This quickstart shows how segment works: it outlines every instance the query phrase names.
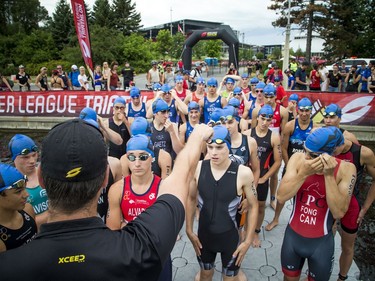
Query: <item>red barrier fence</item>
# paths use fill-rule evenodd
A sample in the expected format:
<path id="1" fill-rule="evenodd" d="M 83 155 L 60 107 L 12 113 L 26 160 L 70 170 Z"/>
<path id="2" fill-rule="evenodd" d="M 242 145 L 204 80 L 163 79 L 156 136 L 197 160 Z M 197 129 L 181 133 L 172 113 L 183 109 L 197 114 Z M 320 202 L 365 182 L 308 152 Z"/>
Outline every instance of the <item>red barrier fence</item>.
<path id="1" fill-rule="evenodd" d="M 76 117 L 84 107 L 92 107 L 100 116 L 107 117 L 112 114 L 112 108 L 113 100 L 119 96 L 121 96 L 126 100 L 130 99 L 128 92 L 120 91 L 102 91 L 98 92 L 94 91 L 87 92 L 81 91 L 54 91 L 42 92 L 37 91 L 33 92 L 0 92 L 0 116 L 40 116 L 63 117 Z M 292 92 L 298 94 L 300 98 L 307 97 L 313 102 L 313 110 L 312 112 L 314 121 L 318 123 L 322 122 L 324 107 L 332 103 L 338 104 L 342 109 L 343 114 L 341 124 L 369 126 L 373 126 L 375 118 L 375 95 L 371 94 L 345 93 L 334 93 L 304 92 Z M 142 91 L 143 102 L 153 97 L 153 91 Z"/>

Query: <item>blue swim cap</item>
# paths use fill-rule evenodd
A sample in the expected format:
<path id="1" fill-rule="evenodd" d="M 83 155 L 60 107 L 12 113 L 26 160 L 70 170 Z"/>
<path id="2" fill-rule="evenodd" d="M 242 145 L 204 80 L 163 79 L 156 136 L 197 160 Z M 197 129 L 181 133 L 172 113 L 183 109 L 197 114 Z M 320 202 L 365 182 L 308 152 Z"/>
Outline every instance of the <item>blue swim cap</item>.
<path id="1" fill-rule="evenodd" d="M 228 104 L 227 106 L 226 106 L 222 109 L 223 115 L 226 119 L 226 122 L 229 116 L 235 117 L 234 118 L 238 121 L 239 121 L 238 110 L 237 108 L 233 106 Z"/>
<path id="2" fill-rule="evenodd" d="M 276 89 L 273 85 L 269 84 L 267 84 L 263 89 L 263 94 L 266 95 L 275 95 L 276 93 Z"/>
<path id="3" fill-rule="evenodd" d="M 153 86 L 153 90 L 156 91 L 161 89 L 161 84 L 157 83 L 154 83 Z"/>
<path id="4" fill-rule="evenodd" d="M 189 102 L 188 107 L 188 111 L 190 112 L 192 110 L 196 110 L 200 111 L 200 107 L 198 103 L 194 101 L 190 101 L 192 102 Z"/>
<path id="5" fill-rule="evenodd" d="M 277 76 L 274 78 L 274 82 L 280 82 L 280 77 Z"/>
<path id="6" fill-rule="evenodd" d="M 264 89 L 266 85 L 264 82 L 260 81 L 261 82 L 258 82 L 255 88 L 256 89 Z"/>
<path id="7" fill-rule="evenodd" d="M 210 121 L 218 122 L 220 119 L 220 118 L 224 116 L 224 113 L 222 108 L 216 108 L 211 112 L 210 117 Z"/>
<path id="8" fill-rule="evenodd" d="M 234 97 L 233 97 L 229 100 L 228 105 L 235 107 L 236 108 L 238 108 L 240 106 L 240 102 L 239 99 L 238 99 Z"/>
<path id="9" fill-rule="evenodd" d="M 15 134 L 17 135 L 13 136 L 8 145 L 11 155 L 13 161 L 15 160 L 17 156 L 22 155 L 26 155 L 33 152 L 38 152 L 39 150 L 34 141 L 29 137 L 25 135 L 21 134 Z"/>
<path id="10" fill-rule="evenodd" d="M 299 98 L 298 94 L 294 93 L 290 95 L 288 100 L 290 101 L 294 101 L 298 102 Z"/>
<path id="11" fill-rule="evenodd" d="M 255 83 L 255 85 L 259 83 L 259 79 L 257 77 L 253 77 L 250 81 L 251 82 L 249 83 L 254 85 Z"/>
<path id="12" fill-rule="evenodd" d="M 268 118 L 271 118 L 273 116 L 274 112 L 271 106 L 267 104 L 266 104 L 262 106 L 258 113 L 258 116 L 262 114 L 264 114 L 268 116 Z"/>
<path id="13" fill-rule="evenodd" d="M 213 143 L 217 143 L 216 140 L 221 140 L 226 143 L 226 144 L 230 152 L 231 150 L 231 139 L 230 134 L 226 127 L 221 125 L 216 125 L 218 126 L 213 127 L 213 134 L 211 138 L 211 139 Z"/>
<path id="14" fill-rule="evenodd" d="M 242 89 L 239 87 L 235 87 L 233 91 L 234 94 L 238 94 L 242 92 Z"/>
<path id="15" fill-rule="evenodd" d="M 97 128 L 99 128 L 99 125 L 97 121 L 97 115 L 95 111 L 91 108 L 89 107 L 85 107 L 80 113 L 79 118 L 92 125 L 96 127 Z"/>
<path id="16" fill-rule="evenodd" d="M 160 111 L 167 110 L 169 110 L 169 106 L 168 105 L 163 99 L 159 98 L 155 100 L 152 105 L 152 109 L 154 114 L 155 114 Z"/>
<path id="17" fill-rule="evenodd" d="M 20 180 L 25 179 L 25 176 L 20 173 L 17 169 L 10 165 L 0 163 L 0 192 L 13 187 L 11 186 L 16 182 Z"/>
<path id="18" fill-rule="evenodd" d="M 127 143 L 126 147 L 126 151 L 128 152 L 132 151 L 139 150 L 145 151 L 152 155 L 153 158 L 154 156 L 154 154 L 153 147 L 150 140 L 149 139 L 146 135 L 139 134 L 131 137 Z"/>
<path id="19" fill-rule="evenodd" d="M 182 82 L 184 80 L 183 77 L 184 76 L 178 75 L 175 77 L 175 81 L 178 82 Z"/>
<path id="20" fill-rule="evenodd" d="M 342 115 L 342 111 L 340 107 L 336 104 L 331 104 L 329 105 L 325 108 L 325 111 L 323 115 L 325 116 L 327 115 L 332 116 L 337 115 L 340 119 Z"/>
<path id="21" fill-rule="evenodd" d="M 208 78 L 207 85 L 208 86 L 213 86 L 217 87 L 218 85 L 217 79 L 213 77 L 212 76 L 209 80 Z"/>
<path id="22" fill-rule="evenodd" d="M 114 100 L 113 105 L 113 106 L 120 103 L 121 104 L 125 105 L 126 103 L 124 99 L 125 98 L 119 97 L 118 97 Z"/>
<path id="23" fill-rule="evenodd" d="M 317 129 L 310 133 L 306 139 L 305 143 L 305 147 L 309 150 L 313 152 L 320 153 L 326 153 L 330 155 L 334 152 L 335 148 L 343 144 L 344 144 L 344 138 L 342 132 L 337 127 L 333 126 L 323 127 Z"/>
<path id="24" fill-rule="evenodd" d="M 165 84 L 161 87 L 161 91 L 164 93 L 169 93 L 171 89 L 172 88 L 168 85 L 170 84 Z"/>
<path id="25" fill-rule="evenodd" d="M 130 95 L 132 98 L 137 97 L 138 97 L 142 94 L 141 93 L 139 89 L 140 88 L 134 87 L 132 87 L 130 91 Z"/>
<path id="26" fill-rule="evenodd" d="M 136 117 L 132 123 L 130 127 L 130 131 L 132 136 L 138 135 L 141 134 L 147 135 L 151 135 L 151 130 L 150 125 L 146 118 L 142 117 Z"/>
<path id="27" fill-rule="evenodd" d="M 241 76 L 241 78 L 248 78 L 249 76 L 247 73 L 243 73 Z"/>
<path id="28" fill-rule="evenodd" d="M 310 100 L 311 99 L 309 99 L 305 97 L 306 98 L 302 98 L 298 103 L 298 107 L 301 109 L 305 108 L 306 109 L 310 109 L 312 108 L 312 104 Z"/>
<path id="29" fill-rule="evenodd" d="M 235 80 L 231 78 L 226 78 L 225 83 L 225 84 L 229 83 L 233 83 L 234 85 L 235 81 Z"/>
<path id="30" fill-rule="evenodd" d="M 204 79 L 205 78 L 199 77 L 196 79 L 196 84 L 205 84 L 206 83 Z"/>

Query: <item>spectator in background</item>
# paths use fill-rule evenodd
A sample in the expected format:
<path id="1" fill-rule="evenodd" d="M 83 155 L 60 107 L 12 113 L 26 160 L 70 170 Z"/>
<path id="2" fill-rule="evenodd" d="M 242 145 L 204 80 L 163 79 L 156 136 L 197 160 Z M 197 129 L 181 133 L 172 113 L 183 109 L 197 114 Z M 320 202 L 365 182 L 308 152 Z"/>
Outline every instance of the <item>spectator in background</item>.
<path id="1" fill-rule="evenodd" d="M 278 76 L 274 78 L 274 84 L 276 88 L 276 103 L 284 104 L 283 103 L 285 99 L 286 99 L 287 95 L 279 77 Z"/>
<path id="2" fill-rule="evenodd" d="M 162 76 L 162 84 L 168 84 L 172 89 L 175 85 L 175 78 L 174 74 L 172 70 L 172 66 L 169 64 L 167 64 L 165 70 L 165 71 Z"/>
<path id="3" fill-rule="evenodd" d="M 292 59 L 289 65 L 289 69 L 295 73 L 297 71 L 298 67 L 298 63 L 297 63 L 295 58 L 292 58 Z"/>
<path id="4" fill-rule="evenodd" d="M 314 63 L 313 65 L 313 69 L 311 70 L 309 75 L 310 81 L 310 91 L 319 91 L 321 90 L 320 86 L 321 82 L 320 75 L 318 68 L 319 68 L 318 64 Z"/>
<path id="5" fill-rule="evenodd" d="M 348 66 L 347 68 L 345 61 L 343 61 L 341 66 L 339 68 L 340 73 L 342 78 L 341 79 L 341 86 L 340 90 L 341 92 L 345 92 L 346 87 L 346 83 L 345 80 L 348 75 L 348 74 L 350 70 Z"/>
<path id="6" fill-rule="evenodd" d="M 285 71 L 286 76 L 287 74 L 288 80 L 288 88 L 286 89 L 290 90 L 294 90 L 295 88 L 295 81 L 294 72 L 289 69 L 288 69 L 286 70 Z"/>
<path id="7" fill-rule="evenodd" d="M 82 66 L 80 66 L 79 71 L 78 81 L 79 81 L 81 87 L 81 91 L 82 90 L 88 91 L 89 89 L 89 82 L 87 77 L 85 73 L 85 68 Z"/>
<path id="8" fill-rule="evenodd" d="M 187 90 L 189 89 L 189 82 L 190 72 L 187 70 L 185 70 L 182 72 L 184 80 L 183 83 L 183 88 Z"/>
<path id="9" fill-rule="evenodd" d="M 56 69 L 55 68 L 52 72 L 51 81 L 50 79 L 51 86 L 51 90 L 63 90 L 65 86 L 63 79 L 59 77 L 59 71 Z"/>
<path id="10" fill-rule="evenodd" d="M 182 60 L 179 60 L 177 64 L 178 71 L 182 74 L 184 70 L 184 66 Z"/>
<path id="11" fill-rule="evenodd" d="M 367 81 L 371 74 L 371 73 L 370 69 L 366 67 L 366 62 L 364 61 L 362 61 L 361 66 L 357 71 L 358 75 L 359 73 L 361 77 L 360 83 L 360 87 L 359 91 L 362 93 L 366 93 L 368 92 Z"/>
<path id="12" fill-rule="evenodd" d="M 71 68 L 72 71 L 71 72 L 70 71 L 68 76 L 71 82 L 72 86 L 72 90 L 81 90 L 81 85 L 79 81 L 78 80 L 78 75 L 81 73 L 79 73 L 77 65 L 72 65 Z"/>
<path id="13" fill-rule="evenodd" d="M 125 66 L 122 70 L 121 72 L 123 77 L 124 90 L 128 90 L 130 86 L 130 82 L 134 80 L 135 72 L 134 68 L 130 66 L 129 62 L 125 62 Z"/>
<path id="14" fill-rule="evenodd" d="M 19 86 L 19 90 L 23 92 L 28 91 L 30 91 L 30 87 L 31 79 L 30 75 L 25 72 L 25 67 L 22 65 L 19 66 L 19 71 L 16 75 L 16 82 L 17 82 Z"/>
<path id="15" fill-rule="evenodd" d="M 160 83 L 161 81 L 161 75 L 158 69 L 158 65 L 156 61 L 153 60 L 151 63 L 152 67 L 148 72 L 147 75 L 147 82 L 149 87 L 153 87 L 151 86 L 155 83 Z"/>
<path id="16" fill-rule="evenodd" d="M 117 72 L 118 66 L 118 62 L 116 61 L 112 61 L 110 70 L 111 69 L 109 78 L 107 81 L 108 91 L 116 90 L 119 86 L 119 84 L 120 80 Z"/>
<path id="17" fill-rule="evenodd" d="M 372 66 L 371 70 L 371 74 L 369 78 L 368 79 L 368 92 L 370 93 L 374 93 L 375 91 L 375 66 Z"/>
<path id="18" fill-rule="evenodd" d="M 0 82 L 1 86 L 0 87 L 0 91 L 4 91 L 7 88 L 11 91 L 13 92 L 12 86 L 11 85 L 6 77 L 4 77 L 0 72 Z"/>
<path id="19" fill-rule="evenodd" d="M 333 71 L 328 73 L 328 91 L 331 92 L 339 92 L 339 90 L 341 87 L 341 75 L 339 72 L 338 64 L 333 66 Z"/>
<path id="20" fill-rule="evenodd" d="M 262 66 L 259 60 L 257 60 L 255 64 L 256 76 L 258 79 L 259 77 L 259 75 L 262 69 Z"/>
<path id="21" fill-rule="evenodd" d="M 326 64 L 322 61 L 323 62 L 318 63 L 319 67 L 319 70 L 321 82 L 321 91 L 327 91 L 328 89 L 328 74 L 329 72 L 325 65 Z"/>
<path id="22" fill-rule="evenodd" d="M 252 72 L 252 68 L 253 66 L 251 61 L 248 61 L 246 66 L 247 68 L 247 74 L 250 78 Z"/>
<path id="23" fill-rule="evenodd" d="M 94 72 L 94 81 L 95 91 L 100 91 L 102 88 L 102 84 L 103 76 L 101 71 L 101 67 L 100 65 L 96 65 Z"/>
<path id="24" fill-rule="evenodd" d="M 307 82 L 306 77 L 307 79 L 307 74 L 306 70 L 308 67 L 310 62 L 304 61 L 301 66 L 301 67 L 298 68 L 295 74 L 296 84 L 295 89 L 300 90 L 307 90 L 308 83 Z"/>
<path id="25" fill-rule="evenodd" d="M 62 67 L 61 65 L 57 65 L 56 69 L 58 70 L 58 74 L 61 79 L 63 80 L 64 84 L 64 85 L 63 89 L 66 90 L 71 89 L 72 85 L 71 86 L 71 81 L 69 79 L 68 75 L 65 71 L 64 72 Z"/>
<path id="26" fill-rule="evenodd" d="M 345 79 L 346 87 L 346 92 L 358 92 L 359 84 L 360 78 L 361 80 L 361 76 L 358 72 L 357 74 L 357 65 L 352 65 L 349 73 L 348 74 Z"/>
<path id="27" fill-rule="evenodd" d="M 102 73 L 103 77 L 102 78 L 103 89 L 106 90 L 110 87 L 108 87 L 108 82 L 111 72 L 111 70 L 109 66 L 108 62 L 103 62 Z"/>
<path id="28" fill-rule="evenodd" d="M 228 70 L 227 75 L 238 75 L 238 72 L 233 63 L 231 63 Z"/>
<path id="29" fill-rule="evenodd" d="M 47 72 L 47 68 L 45 67 L 43 67 L 40 69 L 40 73 L 36 78 L 35 84 L 38 88 L 39 86 L 40 91 L 47 91 L 49 90 L 48 83 Z"/>

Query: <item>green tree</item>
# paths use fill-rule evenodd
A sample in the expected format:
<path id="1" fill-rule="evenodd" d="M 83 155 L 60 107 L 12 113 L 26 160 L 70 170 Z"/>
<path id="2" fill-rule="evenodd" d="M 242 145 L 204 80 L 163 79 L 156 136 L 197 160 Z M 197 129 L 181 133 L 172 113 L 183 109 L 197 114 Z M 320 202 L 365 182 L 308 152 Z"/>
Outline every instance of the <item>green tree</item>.
<path id="1" fill-rule="evenodd" d="M 93 7 L 92 18 L 93 25 L 94 24 L 103 27 L 111 28 L 114 27 L 114 21 L 112 9 L 110 5 L 108 0 L 96 0 Z"/>
<path id="2" fill-rule="evenodd" d="M 309 62 L 311 58 L 311 53 L 312 31 L 318 31 L 324 25 L 326 16 L 328 12 L 327 7 L 327 3 L 330 1 L 306 0 L 291 0 L 291 9 L 290 13 L 291 17 L 291 23 L 298 25 L 300 29 L 306 31 L 307 38 L 306 49 L 306 58 Z M 272 0 L 272 4 L 267 9 L 275 10 L 279 17 L 276 21 L 272 23 L 274 26 L 281 27 L 286 27 L 287 23 L 288 7 L 288 1 L 282 0 Z"/>
<path id="3" fill-rule="evenodd" d="M 28 34 L 34 29 L 38 29 L 41 22 L 45 22 L 49 19 L 48 12 L 44 7 L 40 6 L 40 0 L 29 0 L 27 1 L 0 1 L 0 20 L 2 28 L 1 29 L 0 34 L 7 34 L 22 33 L 24 32 Z"/>
<path id="4" fill-rule="evenodd" d="M 170 55 L 170 53 L 172 49 L 172 46 L 173 42 L 172 37 L 169 30 L 160 30 L 156 38 L 157 50 L 158 48 L 159 53 L 163 58 L 167 55 L 171 56 Z"/>
<path id="5" fill-rule="evenodd" d="M 54 59 L 57 55 L 58 51 L 56 47 L 51 33 L 47 31 L 39 29 L 34 31 L 27 35 L 23 36 L 21 40 L 19 40 L 18 45 L 14 48 L 13 53 L 14 61 L 18 64 L 25 63 L 37 63 L 35 64 L 46 62 Z"/>
<path id="6" fill-rule="evenodd" d="M 274 48 L 272 52 L 272 55 L 271 55 L 273 59 L 280 59 L 282 55 L 281 53 L 281 49 L 277 47 L 278 48 Z"/>
<path id="7" fill-rule="evenodd" d="M 91 35 L 91 44 L 93 56 L 93 60 L 96 64 L 100 64 L 104 61 L 108 61 L 110 63 L 114 60 L 120 62 L 124 61 L 124 55 L 122 46 L 124 41 L 124 37 L 121 32 L 102 26 L 95 25 L 90 29 Z"/>
<path id="8" fill-rule="evenodd" d="M 58 49 L 61 50 L 71 41 L 71 36 L 76 34 L 75 32 L 74 21 L 72 13 L 70 7 L 65 0 L 60 0 L 57 5 L 52 16 L 52 19 L 49 28 L 55 43 Z"/>
<path id="9" fill-rule="evenodd" d="M 152 45 L 156 44 L 150 40 L 146 40 L 143 36 L 135 33 L 131 35 L 126 37 L 125 38 L 122 45 L 125 61 L 129 61 L 132 66 L 137 70 L 135 72 L 146 71 L 150 68 L 150 61 L 156 56 L 152 52 Z"/>
<path id="10" fill-rule="evenodd" d="M 259 51 L 256 55 L 257 59 L 262 60 L 260 59 L 264 59 L 264 53 L 260 52 Z"/>
<path id="11" fill-rule="evenodd" d="M 193 47 L 192 52 L 194 58 L 197 59 L 201 60 L 204 57 L 205 53 L 205 43 L 203 40 L 199 40 L 196 45 Z"/>
<path id="12" fill-rule="evenodd" d="M 298 48 L 295 52 L 295 56 L 298 57 L 303 57 L 307 54 L 300 49 L 302 48 Z"/>
<path id="13" fill-rule="evenodd" d="M 325 41 L 325 45 L 324 49 L 328 57 L 338 59 L 352 56 L 365 57 L 372 57 L 375 52 L 375 33 L 374 35 L 375 26 L 373 18 L 375 14 L 375 7 L 371 4 L 371 0 L 337 0 L 333 1 L 330 1 L 328 8 L 329 12 L 327 17 L 325 26 L 330 28 L 323 28 L 320 30 L 320 34 Z"/>
<path id="14" fill-rule="evenodd" d="M 140 23 L 141 23 L 141 14 L 136 12 L 136 3 L 132 4 L 130 0 L 114 0 L 112 6 L 113 14 L 113 18 L 116 19 L 114 25 L 116 29 L 122 32 L 124 36 L 130 35 L 135 32 L 138 32 L 141 27 Z"/>
<path id="15" fill-rule="evenodd" d="M 219 58 L 221 57 L 222 47 L 222 40 L 208 40 L 204 41 L 204 48 L 205 56 L 210 57 L 214 57 Z"/>
<path id="16" fill-rule="evenodd" d="M 182 55 L 183 45 L 185 40 L 185 36 L 182 33 L 178 32 L 176 34 L 172 36 L 172 42 L 171 57 L 175 59 L 179 59 Z"/>

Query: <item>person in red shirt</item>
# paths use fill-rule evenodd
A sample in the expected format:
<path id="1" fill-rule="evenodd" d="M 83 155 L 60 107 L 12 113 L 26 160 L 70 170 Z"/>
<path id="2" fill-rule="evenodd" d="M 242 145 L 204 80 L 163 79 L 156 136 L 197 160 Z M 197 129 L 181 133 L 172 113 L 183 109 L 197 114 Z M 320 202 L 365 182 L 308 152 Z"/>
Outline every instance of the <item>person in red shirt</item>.
<path id="1" fill-rule="evenodd" d="M 310 87 L 310 91 L 320 91 L 321 89 L 320 85 L 321 79 L 321 75 L 318 69 L 318 64 L 314 63 L 313 66 L 313 70 L 311 70 L 309 77 L 311 82 Z"/>
<path id="2" fill-rule="evenodd" d="M 279 77 L 275 77 L 274 80 L 274 84 L 276 88 L 276 103 L 284 104 L 283 103 L 285 99 L 286 99 L 287 95 L 284 88 L 281 83 L 281 81 Z"/>

